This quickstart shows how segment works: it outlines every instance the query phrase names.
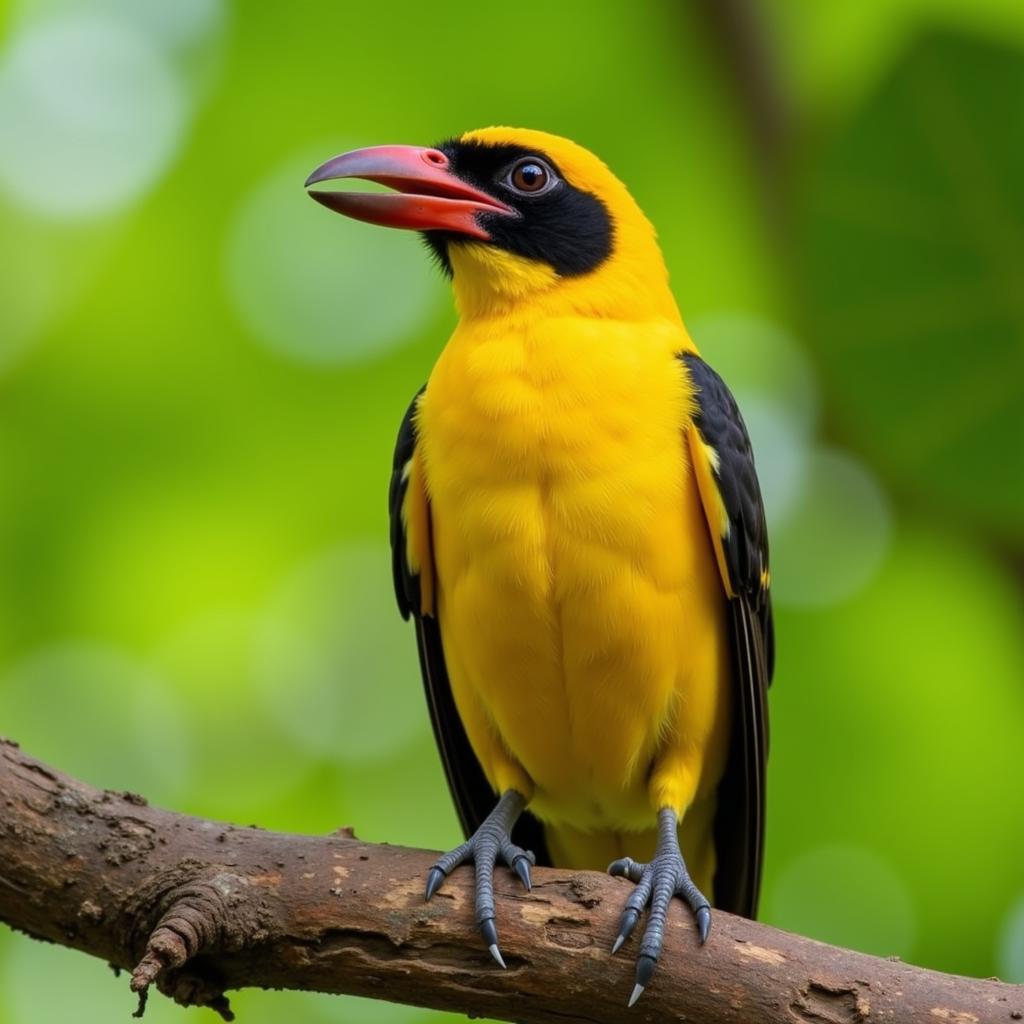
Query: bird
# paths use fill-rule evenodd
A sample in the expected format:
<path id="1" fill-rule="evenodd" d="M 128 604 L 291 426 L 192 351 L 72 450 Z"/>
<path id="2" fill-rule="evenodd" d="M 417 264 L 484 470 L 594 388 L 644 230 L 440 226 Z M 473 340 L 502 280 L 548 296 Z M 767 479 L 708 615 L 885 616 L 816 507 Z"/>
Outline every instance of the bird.
<path id="1" fill-rule="evenodd" d="M 775 664 L 766 518 L 749 436 L 732 392 L 701 355 L 683 323 L 653 226 L 620 179 L 595 155 L 571 140 L 537 130 L 494 127 L 467 132 L 430 147 L 385 144 L 346 152 L 323 163 L 305 181 L 311 197 L 328 209 L 367 223 L 417 231 L 452 284 L 458 323 L 400 424 L 388 493 L 393 577 L 399 610 L 414 621 L 423 682 L 437 745 L 466 840 L 434 863 L 425 882 L 428 901 L 457 867 L 473 862 L 476 924 L 493 957 L 503 968 L 494 903 L 494 871 L 501 861 L 530 889 L 533 865 L 603 869 L 633 882 L 611 950 L 618 953 L 646 911 L 629 1005 L 649 986 L 663 948 L 667 914 L 676 896 L 690 909 L 700 946 L 709 936 L 712 907 L 755 917 L 763 857 L 768 691 Z M 391 191 L 356 192 L 322 187 L 344 178 L 371 181 Z"/>

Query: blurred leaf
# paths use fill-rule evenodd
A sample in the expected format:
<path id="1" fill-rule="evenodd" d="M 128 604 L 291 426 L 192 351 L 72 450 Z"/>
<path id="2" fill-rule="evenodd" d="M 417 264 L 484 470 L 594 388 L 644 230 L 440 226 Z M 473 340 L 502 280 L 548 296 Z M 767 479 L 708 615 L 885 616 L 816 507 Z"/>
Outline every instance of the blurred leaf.
<path id="1" fill-rule="evenodd" d="M 1019 785 L 1019 738 L 1024 732 L 1024 642 L 1020 628 L 1022 599 L 1011 575 L 981 550 L 945 534 L 905 527 L 896 533 L 889 557 L 875 580 L 848 602 L 820 610 L 778 609 L 778 681 L 771 695 L 772 731 L 764 918 L 783 927 L 817 926 L 811 937 L 858 943 L 943 970 L 982 976 L 993 971 L 993 941 L 1020 886 L 1020 851 L 1024 838 L 1024 795 Z M 904 888 L 910 900 L 870 899 L 874 877 L 886 879 L 886 890 Z M 848 897 L 851 888 L 871 904 L 875 918 L 866 923 Z M 849 865 L 826 874 L 800 870 L 824 863 Z M 867 860 L 882 867 L 866 875 L 853 865 Z M 831 852 L 851 849 L 839 861 Z"/>
<path id="2" fill-rule="evenodd" d="M 971 39 L 932 36 L 915 45 L 897 71 L 839 137 L 818 168 L 806 197 L 804 250 L 812 341 L 817 344 L 832 403 L 850 439 L 893 479 L 1009 535 L 1024 537 L 1024 472 L 1020 471 L 1024 437 L 1024 149 L 1020 144 L 1024 89 L 1024 55 Z"/>
<path id="3" fill-rule="evenodd" d="M 784 518 L 770 520 L 773 564 L 772 585 L 774 595 L 781 605 L 810 606 L 837 603 L 858 592 L 875 575 L 887 549 L 890 530 L 890 514 L 887 501 L 872 475 L 862 465 L 836 449 L 820 448 L 809 453 L 793 501 Z"/>
<path id="4" fill-rule="evenodd" d="M 822 3 L 818 0 L 785 0 L 765 5 L 786 58 L 781 72 L 795 85 L 802 105 L 814 116 L 856 105 L 882 78 L 910 39 L 927 27 L 938 24 L 1004 41 L 1024 41 L 1024 7 L 1016 0 L 902 0 L 860 0 L 856 3 Z"/>

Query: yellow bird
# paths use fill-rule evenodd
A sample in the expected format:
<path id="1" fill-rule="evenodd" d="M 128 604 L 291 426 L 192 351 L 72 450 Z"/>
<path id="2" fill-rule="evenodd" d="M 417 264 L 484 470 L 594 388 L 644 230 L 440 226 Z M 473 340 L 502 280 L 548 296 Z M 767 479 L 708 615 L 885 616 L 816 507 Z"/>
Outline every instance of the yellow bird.
<path id="1" fill-rule="evenodd" d="M 500 858 L 529 886 L 535 859 L 571 869 L 604 867 L 635 882 L 612 951 L 617 951 L 649 906 L 630 1006 L 647 986 L 662 948 L 666 915 L 674 894 L 690 905 L 702 943 L 710 927 L 709 896 L 717 907 L 754 916 L 762 861 L 767 689 L 774 663 L 767 541 L 762 502 L 748 436 L 735 401 L 718 375 L 701 359 L 676 307 L 654 230 L 624 186 L 598 158 L 571 141 L 541 132 L 500 127 L 474 131 L 432 147 L 385 146 L 353 151 L 324 163 L 306 183 L 361 177 L 397 191 L 367 194 L 317 190 L 311 197 L 335 211 L 373 223 L 419 230 L 452 280 L 459 323 L 402 423 L 396 448 L 390 498 L 394 578 L 401 612 L 416 621 L 422 672 L 437 741 L 467 841 L 438 860 L 427 878 L 428 900 L 456 865 L 475 861 L 477 923 L 495 959 L 503 965 L 494 918 L 493 869 Z"/>

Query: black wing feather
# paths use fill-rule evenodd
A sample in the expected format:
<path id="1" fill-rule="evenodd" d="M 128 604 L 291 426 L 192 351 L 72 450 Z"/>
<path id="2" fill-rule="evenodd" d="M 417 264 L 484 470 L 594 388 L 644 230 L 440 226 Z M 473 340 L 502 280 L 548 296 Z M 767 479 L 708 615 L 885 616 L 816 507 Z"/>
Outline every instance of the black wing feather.
<path id="1" fill-rule="evenodd" d="M 417 392 L 402 420 L 396 442 L 389 488 L 390 541 L 392 557 L 392 572 L 396 598 L 402 618 L 407 620 L 414 611 L 418 616 L 420 609 L 420 585 L 418 575 L 412 573 L 408 565 L 405 530 L 401 515 L 408 487 L 407 473 L 415 452 L 416 440 L 415 414 L 425 386 Z"/>
<path id="2" fill-rule="evenodd" d="M 464 834 L 470 837 L 494 807 L 495 795 L 473 751 L 456 707 L 446 667 L 438 621 L 435 615 L 422 614 L 419 576 L 409 568 L 402 510 L 408 486 L 408 467 L 416 448 L 415 410 L 425 388 L 420 388 L 403 419 L 396 443 L 389 493 L 390 532 L 393 576 L 397 602 L 403 618 L 414 616 L 422 678 L 433 730 L 448 784 Z M 513 840 L 519 845 L 534 852 L 539 864 L 550 864 L 541 822 L 526 811 L 513 830 Z"/>
<path id="3" fill-rule="evenodd" d="M 694 354 L 680 356 L 696 391 L 697 409 L 694 422 L 705 444 L 714 450 L 719 461 L 713 472 L 729 521 L 728 533 L 720 539 L 733 596 L 728 607 L 734 690 L 734 712 L 729 758 L 719 790 L 715 827 L 715 842 L 718 861 L 714 886 L 716 905 L 749 918 L 756 915 L 763 858 L 766 765 L 768 742 L 767 690 L 774 670 L 774 630 L 769 589 L 768 538 L 763 504 L 749 437 L 734 397 L 716 372 Z"/>

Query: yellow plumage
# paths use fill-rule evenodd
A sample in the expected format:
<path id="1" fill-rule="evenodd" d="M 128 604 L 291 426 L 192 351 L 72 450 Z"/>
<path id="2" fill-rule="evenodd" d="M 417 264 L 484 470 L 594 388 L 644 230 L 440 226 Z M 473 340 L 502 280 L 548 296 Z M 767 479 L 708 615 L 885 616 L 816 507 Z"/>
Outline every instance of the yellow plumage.
<path id="1" fill-rule="evenodd" d="M 495 790 L 517 789 L 546 824 L 552 855 L 569 866 L 603 867 L 627 848 L 637 856 L 636 838 L 621 833 L 650 832 L 654 810 L 671 806 L 684 821 L 693 802 L 710 803 L 724 764 L 730 707 L 723 589 L 683 431 L 692 416 L 693 397 L 676 354 L 693 349 L 667 287 L 665 271 L 649 223 L 603 164 L 574 144 L 539 133 L 517 133 L 517 141 L 543 149 L 579 187 L 618 192 L 616 252 L 594 276 L 556 286 L 551 271 L 516 256 L 469 244 L 452 251 L 460 322 L 431 375 L 417 415 L 423 479 L 432 509 L 436 604 L 455 702 L 476 755 Z M 709 839 L 710 808 L 696 814 L 704 828 L 683 830 L 694 879 L 708 887 L 714 860 Z M 501 141 L 501 128 L 468 136 Z"/>

